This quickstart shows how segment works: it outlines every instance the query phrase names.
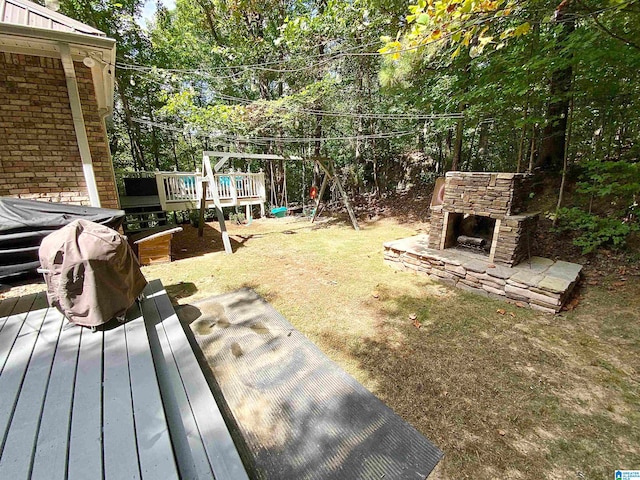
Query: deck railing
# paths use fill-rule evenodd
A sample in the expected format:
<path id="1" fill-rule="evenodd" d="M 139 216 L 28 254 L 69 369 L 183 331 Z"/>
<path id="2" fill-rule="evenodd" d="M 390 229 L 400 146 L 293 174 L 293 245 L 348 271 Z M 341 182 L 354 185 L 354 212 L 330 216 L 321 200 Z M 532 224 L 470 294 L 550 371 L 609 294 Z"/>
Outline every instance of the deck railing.
<path id="1" fill-rule="evenodd" d="M 262 203 L 266 201 L 264 173 L 254 173 L 233 172 L 224 174 L 207 175 L 207 179 L 213 179 L 207 187 L 206 200 L 208 204 L 212 203 L 218 206 L 232 206 Z M 178 210 L 194 208 L 198 208 L 202 194 L 202 184 L 203 178 L 201 173 L 191 172 L 156 172 L 156 179 L 159 197 L 163 210 Z"/>
<path id="2" fill-rule="evenodd" d="M 226 199 L 233 199 L 256 198 L 261 197 L 262 188 L 264 185 L 264 173 L 231 173 L 229 174 L 220 174 L 214 175 L 214 184 L 218 191 L 218 196 L 221 200 Z"/>
<path id="3" fill-rule="evenodd" d="M 162 202 L 163 197 L 166 202 L 174 202 L 195 201 L 199 199 L 199 190 L 196 173 L 184 172 L 156 172 L 156 180 L 158 187 L 158 191 Z"/>

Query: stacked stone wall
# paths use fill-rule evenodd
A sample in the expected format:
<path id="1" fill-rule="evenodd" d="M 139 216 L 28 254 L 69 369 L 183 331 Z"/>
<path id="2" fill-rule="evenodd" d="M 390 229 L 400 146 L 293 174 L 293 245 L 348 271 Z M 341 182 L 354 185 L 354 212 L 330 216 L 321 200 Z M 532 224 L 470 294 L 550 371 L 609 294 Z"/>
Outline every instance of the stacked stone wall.
<path id="1" fill-rule="evenodd" d="M 512 266 L 516 265 L 531 256 L 534 251 L 533 238 L 534 240 L 538 219 L 538 214 L 523 216 L 508 216 L 501 220 L 494 256 L 494 262 Z"/>
<path id="2" fill-rule="evenodd" d="M 484 216 L 498 219 L 518 213 L 523 206 L 523 200 L 528 193 L 525 188 L 527 181 L 527 174 L 503 173 L 466 172 L 456 172 L 446 173 L 444 200 L 443 205 L 444 211 Z"/>
<path id="3" fill-rule="evenodd" d="M 0 195 L 84 205 L 90 204 L 75 132 L 64 72 L 61 61 L 57 59 L 0 52 Z M 76 61 L 75 68 L 99 196 L 104 208 L 118 208 L 118 199 L 104 123 L 100 118 L 90 69 Z"/>
<path id="4" fill-rule="evenodd" d="M 502 300 L 549 313 L 559 312 L 579 280 L 582 267 L 580 265 L 537 257 L 533 257 L 530 263 L 524 263 L 515 268 L 496 265 L 480 259 L 471 259 L 451 250 L 437 251 L 425 249 L 419 252 L 408 250 L 399 245 L 401 241 L 385 244 L 384 257 L 385 261 L 396 268 L 404 270 L 413 270 L 427 275 L 432 279 L 478 294 Z"/>
<path id="5" fill-rule="evenodd" d="M 444 220 L 444 213 L 441 206 L 436 206 L 432 207 L 431 206 L 430 219 L 429 248 L 440 249 L 441 235 L 442 235 Z"/>

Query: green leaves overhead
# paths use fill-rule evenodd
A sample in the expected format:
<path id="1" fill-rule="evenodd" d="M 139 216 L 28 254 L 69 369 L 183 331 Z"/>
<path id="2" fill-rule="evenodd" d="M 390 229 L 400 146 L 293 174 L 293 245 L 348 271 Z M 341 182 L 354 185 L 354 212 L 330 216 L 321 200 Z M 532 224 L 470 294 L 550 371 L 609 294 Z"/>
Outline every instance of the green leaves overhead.
<path id="1" fill-rule="evenodd" d="M 636 168 L 640 151 L 640 84 L 636 81 L 640 63 L 640 14 L 635 1 L 485 0 L 414 0 L 410 6 L 399 0 L 311 0 L 177 0 L 174 10 L 161 6 L 147 29 L 138 26 L 142 0 L 62 0 L 61 12 L 102 29 L 118 41 L 117 94 L 111 145 L 115 166 L 133 169 L 194 169 L 203 148 L 331 155 L 349 176 L 353 190 L 394 189 L 400 182 L 417 184 L 450 167 L 455 156 L 460 170 L 525 170 L 542 156 L 549 129 L 567 119 L 568 110 L 550 114 L 550 105 L 572 103 L 571 130 L 566 151 L 576 170 L 587 175 L 578 194 L 599 199 L 625 195 L 627 206 L 633 203 Z M 569 88 L 551 88 L 563 70 Z M 420 158 L 420 172 L 414 173 L 408 165 L 407 158 Z M 619 210 L 608 212 L 617 223 L 624 221 Z M 612 171 L 593 165 L 617 165 Z M 606 225 L 590 219 L 583 225 Z M 442 114 L 461 114 L 463 119 Z"/>

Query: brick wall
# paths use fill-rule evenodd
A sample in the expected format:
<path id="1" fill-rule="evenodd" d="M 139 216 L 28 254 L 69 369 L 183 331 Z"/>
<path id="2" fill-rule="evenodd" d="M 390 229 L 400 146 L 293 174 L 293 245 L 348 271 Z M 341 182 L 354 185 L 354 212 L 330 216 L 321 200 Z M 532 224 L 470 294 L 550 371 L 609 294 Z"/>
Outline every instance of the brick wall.
<path id="1" fill-rule="evenodd" d="M 86 205 L 90 205 L 72 118 L 63 68 L 60 60 L 42 57 L 5 53 L 0 53 L 0 195 Z M 102 207 L 107 208 L 118 208 L 118 200 L 112 166 L 103 123 L 99 116 L 90 69 L 76 61 L 75 67 L 94 170 Z"/>

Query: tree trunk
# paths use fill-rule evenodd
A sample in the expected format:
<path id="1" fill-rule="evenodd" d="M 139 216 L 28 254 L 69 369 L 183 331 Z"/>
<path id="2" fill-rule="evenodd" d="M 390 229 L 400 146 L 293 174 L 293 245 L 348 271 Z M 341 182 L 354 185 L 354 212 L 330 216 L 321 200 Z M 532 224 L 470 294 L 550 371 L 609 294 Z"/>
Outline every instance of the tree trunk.
<path id="1" fill-rule="evenodd" d="M 138 169 L 142 171 L 146 170 L 146 164 L 142 150 L 139 143 L 139 130 L 133 124 L 131 113 L 127 97 L 123 92 L 120 83 L 117 79 L 115 83 L 116 85 L 117 91 L 122 102 L 125 119 L 127 126 L 127 131 L 129 135 L 134 163 L 140 168 Z"/>
<path id="2" fill-rule="evenodd" d="M 175 163 L 175 167 L 176 171 L 180 171 L 179 164 L 176 148 L 175 138 L 172 132 L 171 136 L 171 140 L 173 153 Z"/>
<path id="3" fill-rule="evenodd" d="M 568 147 L 571 135 L 572 124 L 573 106 L 573 96 L 570 101 L 570 108 L 568 112 L 568 122 L 567 141 L 563 155 L 563 163 L 561 184 L 559 192 L 558 199 L 556 207 L 555 215 L 553 219 L 553 226 L 555 227 L 557 223 L 559 211 L 562 205 L 564 194 L 565 187 L 566 183 L 566 178 L 568 166 Z"/>
<path id="4" fill-rule="evenodd" d="M 532 173 L 534 166 L 534 162 L 536 154 L 536 145 L 538 130 L 538 124 L 534 125 L 531 139 L 530 148 L 529 163 L 528 167 L 527 172 Z"/>
<path id="5" fill-rule="evenodd" d="M 550 102 L 547 108 L 547 123 L 543 130 L 542 143 L 539 156 L 535 166 L 547 170 L 558 171 L 562 166 L 565 148 L 567 121 L 569 106 L 569 95 L 571 88 L 571 82 L 573 74 L 569 56 L 561 59 L 562 66 L 552 73 L 550 85 Z M 555 12 L 555 22 L 562 25 L 561 32 L 557 38 L 556 55 L 562 57 L 561 50 L 565 48 L 571 34 L 575 29 L 575 19 L 567 14 L 566 6 L 567 2 L 563 2 Z"/>
<path id="6" fill-rule="evenodd" d="M 516 172 L 520 174 L 522 167 L 522 163 L 524 152 L 524 144 L 527 132 L 527 122 L 529 111 L 530 96 L 531 90 L 527 94 L 523 119 L 523 124 L 519 143 L 517 161 Z"/>
<path id="7" fill-rule="evenodd" d="M 461 166 L 463 153 L 462 151 L 464 131 L 464 116 L 459 118 L 456 124 L 456 132 L 451 169 L 453 171 L 459 170 Z M 464 93 L 468 92 L 471 68 L 470 61 L 468 57 L 462 69 L 462 89 Z M 462 99 L 458 105 L 459 112 L 463 113 L 466 108 L 466 103 Z"/>
<path id="8" fill-rule="evenodd" d="M 194 153 L 194 147 L 191 138 L 191 134 L 189 133 L 187 138 L 186 138 L 189 148 L 189 153 L 192 161 L 193 167 L 193 171 L 195 171 L 199 168 L 196 162 L 196 159 Z"/>
<path id="9" fill-rule="evenodd" d="M 462 151 L 464 128 L 464 118 L 457 119 L 455 141 L 453 152 L 453 155 L 451 167 L 451 171 L 455 171 L 459 170 L 462 159 Z M 464 106 L 461 102 L 460 110 L 464 110 Z"/>
<path id="10" fill-rule="evenodd" d="M 315 139 L 314 146 L 314 157 L 320 157 L 321 155 L 322 121 L 322 115 L 318 113 L 315 117 L 315 130 L 314 135 Z M 314 161 L 313 177 L 313 181 L 312 185 L 316 187 L 316 189 L 320 189 L 322 178 L 322 173 L 318 164 Z M 324 46 L 321 42 L 318 46 L 318 51 L 319 55 L 324 55 Z M 325 3 L 321 1 L 320 6 L 321 12 L 323 12 L 325 7 Z M 316 110 L 321 110 L 321 105 L 319 102 L 315 105 Z"/>
<path id="11" fill-rule="evenodd" d="M 436 167 L 436 171 L 437 173 L 441 173 L 442 172 L 444 168 L 443 166 L 444 162 L 443 147 L 442 142 L 443 144 L 443 139 L 441 134 L 439 131 L 436 136 L 438 148 L 438 162 Z"/>
<path id="12" fill-rule="evenodd" d="M 527 83 L 529 86 L 526 97 L 524 110 L 523 123 L 519 145 L 518 152 L 516 172 L 518 173 L 522 172 L 525 153 L 524 146 L 528 130 L 527 119 L 528 121 L 529 113 L 531 108 L 532 80 L 528 74 L 527 76 Z M 534 55 L 538 50 L 540 31 L 540 22 L 537 14 L 533 19 L 533 35 L 529 57 L 530 61 Z"/>
<path id="13" fill-rule="evenodd" d="M 145 91 L 147 102 L 147 106 L 151 123 L 152 144 L 152 148 L 154 157 L 155 167 L 157 170 L 161 170 L 160 163 L 160 159 L 158 141 L 154 125 L 155 121 L 153 113 L 153 109 L 148 88 Z"/>
<path id="14" fill-rule="evenodd" d="M 197 4 L 198 3 L 202 9 L 208 26 L 211 33 L 216 43 L 222 44 L 221 40 L 214 22 L 215 12 L 211 9 L 212 5 L 208 2 L 202 0 L 198 0 Z"/>

